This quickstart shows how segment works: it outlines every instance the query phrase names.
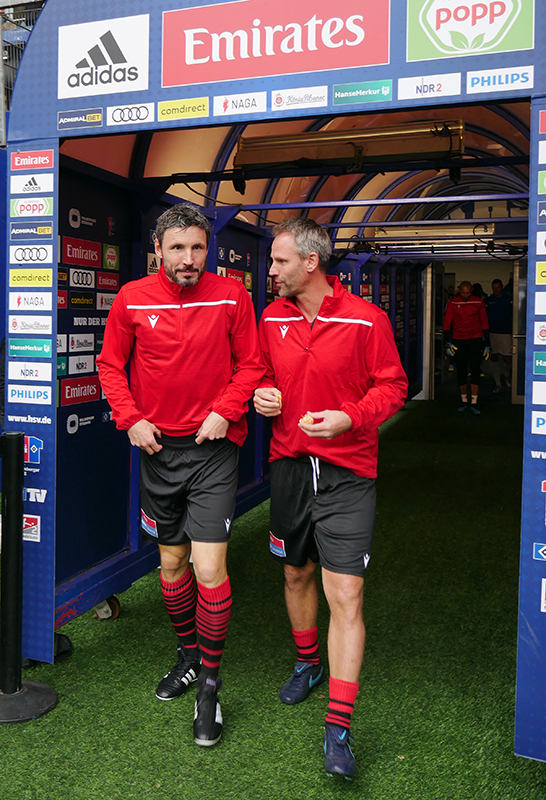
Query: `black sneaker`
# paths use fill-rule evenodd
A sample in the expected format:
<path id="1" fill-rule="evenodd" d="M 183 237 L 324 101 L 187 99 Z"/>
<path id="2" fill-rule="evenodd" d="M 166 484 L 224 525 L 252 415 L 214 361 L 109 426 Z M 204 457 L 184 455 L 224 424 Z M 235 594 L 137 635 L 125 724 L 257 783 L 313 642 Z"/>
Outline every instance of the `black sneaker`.
<path id="1" fill-rule="evenodd" d="M 201 666 L 197 650 L 190 654 L 182 647 L 177 648 L 179 656 L 178 661 L 168 674 L 159 682 L 156 692 L 156 697 L 161 700 L 166 701 L 171 700 L 184 694 L 191 683 L 197 680 Z"/>
<path id="2" fill-rule="evenodd" d="M 352 738 L 348 729 L 334 724 L 326 723 L 323 741 L 323 746 L 325 758 L 324 763 L 324 767 L 328 775 L 339 775 L 351 780 L 357 771 L 357 767 L 355 759 L 350 746 L 350 742 Z"/>
<path id="3" fill-rule="evenodd" d="M 297 661 L 295 666 L 293 674 L 285 684 L 281 687 L 279 695 L 282 702 L 286 704 L 295 704 L 304 700 L 314 686 L 318 685 L 324 681 L 324 675 L 323 668 L 321 664 L 316 665 L 306 662 Z"/>
<path id="4" fill-rule="evenodd" d="M 193 728 L 195 744 L 202 746 L 213 746 L 221 739 L 223 723 L 220 704 L 218 700 L 218 693 L 222 687 L 222 679 L 207 677 L 198 682 Z"/>

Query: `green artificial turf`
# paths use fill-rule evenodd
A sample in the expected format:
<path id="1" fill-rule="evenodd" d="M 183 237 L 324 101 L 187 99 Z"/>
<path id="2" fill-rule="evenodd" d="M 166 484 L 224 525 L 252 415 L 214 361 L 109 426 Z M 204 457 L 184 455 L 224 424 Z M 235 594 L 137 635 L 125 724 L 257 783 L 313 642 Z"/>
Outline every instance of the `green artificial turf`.
<path id="1" fill-rule="evenodd" d="M 222 669 L 225 685 L 221 695 L 225 726 L 223 740 L 212 749 L 195 747 L 192 735 L 193 693 L 166 704 L 154 698 L 155 685 L 175 660 L 175 640 L 162 603 L 157 571 L 143 578 L 120 596 L 121 614 L 116 621 L 97 622 L 90 611 L 62 628 L 75 645 L 71 659 L 55 666 L 40 666 L 25 672 L 24 678 L 43 681 L 59 691 L 59 706 L 45 717 L 30 723 L 0 727 L 0 800 L 135 800 L 142 798 L 193 800 L 286 800 L 351 797 L 367 800 L 478 800 L 543 800 L 546 795 L 546 765 L 513 756 L 520 489 L 522 449 L 522 407 L 497 405 L 485 408 L 480 418 L 458 413 L 451 403 L 412 402 L 381 433 L 376 534 L 366 586 L 365 611 L 368 639 L 353 727 L 359 774 L 352 782 L 327 777 L 322 769 L 321 728 L 327 705 L 326 683 L 298 707 L 285 707 L 278 701 L 278 688 L 292 670 L 295 655 L 284 607 L 281 569 L 268 555 L 268 503 L 262 505 L 236 521 L 228 557 L 234 605 Z M 319 623 L 323 651 L 326 638 L 327 610 L 322 602 Z"/>

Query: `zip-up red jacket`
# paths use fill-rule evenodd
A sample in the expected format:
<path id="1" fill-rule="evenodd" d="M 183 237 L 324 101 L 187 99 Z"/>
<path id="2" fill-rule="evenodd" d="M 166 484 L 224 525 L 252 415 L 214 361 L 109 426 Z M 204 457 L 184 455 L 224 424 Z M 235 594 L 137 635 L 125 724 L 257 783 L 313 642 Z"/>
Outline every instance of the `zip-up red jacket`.
<path id="1" fill-rule="evenodd" d="M 453 328 L 453 339 L 468 339 L 483 338 L 483 331 L 489 329 L 489 325 L 484 300 L 478 297 L 470 296 L 468 300 L 464 300 L 460 295 L 449 299 L 444 318 L 443 327 L 444 331 L 449 331 Z"/>
<path id="2" fill-rule="evenodd" d="M 179 436 L 196 432 L 209 413 L 215 411 L 230 422 L 227 437 L 237 445 L 243 444 L 247 432 L 246 413 L 249 400 L 264 373 L 260 358 L 253 305 L 244 286 L 237 281 L 205 272 L 194 287 L 183 288 L 166 277 L 162 266 L 158 274 L 125 284 L 118 293 L 108 316 L 102 352 L 97 359 L 101 384 L 110 405 L 118 428 L 126 430 L 144 417 L 168 435 Z M 130 388 L 124 367 L 130 359 Z"/>
<path id="3" fill-rule="evenodd" d="M 266 387 L 276 386 L 282 393 L 282 413 L 273 418 L 273 435 L 270 448 L 270 462 L 285 457 L 314 456 L 336 465 L 346 467 L 358 475 L 374 479 L 377 473 L 378 427 L 401 408 L 406 398 L 408 382 L 400 361 L 389 320 L 384 311 L 344 289 L 338 278 L 329 276 L 328 280 L 334 289 L 334 295 L 325 297 L 313 325 L 309 323 L 292 299 L 281 297 L 264 310 L 259 327 L 260 342 L 266 373 L 260 385 Z M 308 411 L 317 412 L 327 409 L 345 411 L 352 419 L 352 429 L 333 439 L 310 438 L 298 428 L 299 418 Z"/>

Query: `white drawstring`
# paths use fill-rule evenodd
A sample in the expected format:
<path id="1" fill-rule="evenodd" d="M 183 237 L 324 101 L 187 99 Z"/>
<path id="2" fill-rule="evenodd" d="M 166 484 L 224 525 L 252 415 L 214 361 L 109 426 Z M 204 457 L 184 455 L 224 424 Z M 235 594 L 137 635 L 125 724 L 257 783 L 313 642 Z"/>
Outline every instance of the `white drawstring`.
<path id="1" fill-rule="evenodd" d="M 312 458 L 314 457 L 309 456 L 312 465 L 313 471 L 313 485 L 315 497 L 317 495 L 318 487 L 318 481 L 320 477 L 320 463 L 318 457 Z"/>

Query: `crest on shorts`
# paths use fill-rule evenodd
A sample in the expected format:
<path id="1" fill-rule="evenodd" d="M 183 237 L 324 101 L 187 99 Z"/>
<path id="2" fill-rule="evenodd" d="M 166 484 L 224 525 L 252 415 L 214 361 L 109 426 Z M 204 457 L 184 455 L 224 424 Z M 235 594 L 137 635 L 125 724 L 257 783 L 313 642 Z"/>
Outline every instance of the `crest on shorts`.
<path id="1" fill-rule="evenodd" d="M 284 339 L 289 328 L 289 325 L 280 325 L 279 328 L 283 339 Z"/>

